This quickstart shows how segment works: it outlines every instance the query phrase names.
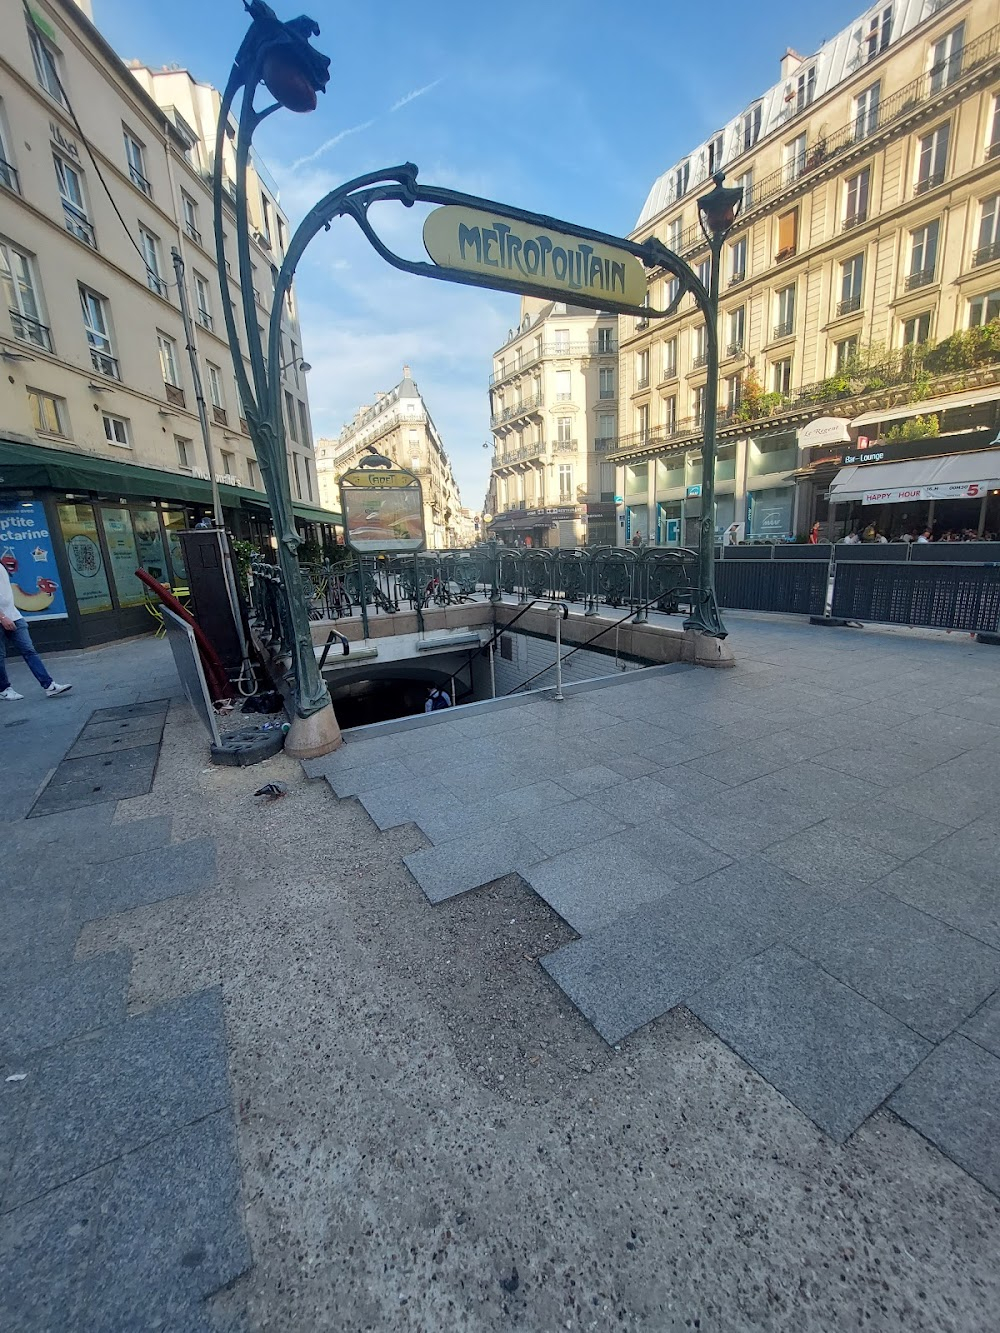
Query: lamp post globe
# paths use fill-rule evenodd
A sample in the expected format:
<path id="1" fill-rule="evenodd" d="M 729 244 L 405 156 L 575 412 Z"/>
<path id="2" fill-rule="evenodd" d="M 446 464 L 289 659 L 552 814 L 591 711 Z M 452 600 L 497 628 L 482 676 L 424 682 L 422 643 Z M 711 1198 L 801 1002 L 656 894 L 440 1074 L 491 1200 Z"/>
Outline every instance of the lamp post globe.
<path id="1" fill-rule="evenodd" d="M 743 201 L 743 189 L 738 187 L 727 188 L 723 186 L 724 173 L 720 171 L 713 175 L 714 188 L 709 192 L 698 199 L 699 222 L 706 237 L 710 242 L 716 239 L 723 241 L 734 225 Z"/>

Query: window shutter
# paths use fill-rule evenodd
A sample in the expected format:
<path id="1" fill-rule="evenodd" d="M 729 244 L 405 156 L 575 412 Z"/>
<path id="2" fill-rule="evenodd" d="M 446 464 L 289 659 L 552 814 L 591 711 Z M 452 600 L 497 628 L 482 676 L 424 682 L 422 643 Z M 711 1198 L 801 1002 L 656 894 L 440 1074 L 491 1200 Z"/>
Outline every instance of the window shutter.
<path id="1" fill-rule="evenodd" d="M 798 209 L 796 208 L 780 216 L 778 224 L 778 248 L 780 252 L 791 252 L 795 250 L 797 242 Z"/>

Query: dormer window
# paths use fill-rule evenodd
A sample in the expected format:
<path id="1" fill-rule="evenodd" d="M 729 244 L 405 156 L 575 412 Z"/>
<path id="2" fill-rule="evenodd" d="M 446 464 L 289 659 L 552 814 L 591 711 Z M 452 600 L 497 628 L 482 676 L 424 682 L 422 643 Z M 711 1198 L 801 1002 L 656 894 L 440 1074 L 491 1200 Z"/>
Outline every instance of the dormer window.
<path id="1" fill-rule="evenodd" d="M 890 41 L 893 10 L 891 4 L 871 17 L 866 35 L 863 41 L 862 52 L 864 60 L 871 60 L 888 48 Z"/>
<path id="2" fill-rule="evenodd" d="M 720 132 L 709 141 L 707 149 L 707 158 L 708 172 L 710 176 L 722 168 L 724 148 L 724 135 Z"/>
<path id="3" fill-rule="evenodd" d="M 672 179 L 674 198 L 678 199 L 684 196 L 688 190 L 690 178 L 690 162 L 686 161 L 673 171 Z"/>

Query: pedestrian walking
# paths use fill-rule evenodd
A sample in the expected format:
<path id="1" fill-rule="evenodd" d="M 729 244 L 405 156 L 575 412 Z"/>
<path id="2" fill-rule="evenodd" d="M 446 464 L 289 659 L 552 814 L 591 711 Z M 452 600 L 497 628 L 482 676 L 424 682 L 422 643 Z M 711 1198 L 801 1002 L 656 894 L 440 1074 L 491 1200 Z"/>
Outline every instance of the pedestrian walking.
<path id="1" fill-rule="evenodd" d="M 27 622 L 15 605 L 9 574 L 0 560 L 0 700 L 15 701 L 24 698 L 11 685 L 6 669 L 6 650 L 8 642 L 18 650 L 29 669 L 49 697 L 55 697 L 72 689 L 71 685 L 56 683 L 48 673 L 31 640 Z"/>
<path id="2" fill-rule="evenodd" d="M 430 713 L 452 707 L 452 700 L 448 693 L 435 685 L 431 685 L 428 690 L 428 695 L 424 709 L 425 713 Z"/>

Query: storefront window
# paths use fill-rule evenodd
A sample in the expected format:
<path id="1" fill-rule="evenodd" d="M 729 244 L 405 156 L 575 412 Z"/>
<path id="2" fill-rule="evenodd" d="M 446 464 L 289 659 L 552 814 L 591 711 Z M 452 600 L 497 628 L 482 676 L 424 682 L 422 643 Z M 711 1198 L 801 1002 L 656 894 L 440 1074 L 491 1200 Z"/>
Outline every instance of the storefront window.
<path id="1" fill-rule="evenodd" d="M 111 611 L 112 600 L 93 508 L 89 505 L 61 504 L 57 509 L 78 606 L 82 614 Z"/>
<path id="2" fill-rule="evenodd" d="M 188 527 L 185 513 L 180 510 L 164 510 L 162 516 L 168 544 L 171 564 L 175 581 L 186 580 L 187 576 L 182 546 L 177 534 Z"/>
<path id="3" fill-rule="evenodd" d="M 683 455 L 676 455 L 656 463 L 656 486 L 659 493 L 670 489 L 683 487 L 685 483 L 685 465 Z"/>
<path id="4" fill-rule="evenodd" d="M 715 476 L 716 482 L 723 481 L 735 480 L 736 470 L 736 445 L 724 445 L 719 448 L 717 455 L 715 470 Z"/>
<path id="5" fill-rule="evenodd" d="M 633 467 L 625 467 L 625 496 L 645 496 L 647 492 L 648 480 L 647 482 L 648 465 L 644 463 Z"/>
<path id="6" fill-rule="evenodd" d="M 715 509 L 715 537 L 717 542 L 721 542 L 724 538 L 726 532 L 735 520 L 735 495 L 731 494 L 717 495 Z"/>
<path id="7" fill-rule="evenodd" d="M 748 444 L 748 476 L 760 476 L 778 472 L 791 471 L 796 468 L 798 451 L 796 433 L 786 432 L 776 436 L 752 438 Z"/>
<path id="8" fill-rule="evenodd" d="M 132 513 L 139 565 L 158 581 L 164 582 L 169 580 L 169 570 L 166 560 L 158 513 L 156 509 L 136 509 Z"/>
<path id="9" fill-rule="evenodd" d="M 640 505 L 628 506 L 626 510 L 627 521 L 626 526 L 626 539 L 631 543 L 638 537 L 643 542 L 648 542 L 648 505 Z"/>
<path id="10" fill-rule="evenodd" d="M 100 508 L 110 565 L 120 607 L 141 606 L 145 599 L 144 586 L 135 575 L 135 570 L 139 564 L 138 552 L 130 514 L 126 508 Z"/>
<path id="11" fill-rule="evenodd" d="M 671 501 L 657 504 L 657 545 L 678 545 L 680 542 L 683 506 L 681 501 Z"/>
<path id="12" fill-rule="evenodd" d="M 788 486 L 751 492 L 748 496 L 749 518 L 751 539 L 782 539 L 791 535 L 792 512 L 794 487 Z"/>

